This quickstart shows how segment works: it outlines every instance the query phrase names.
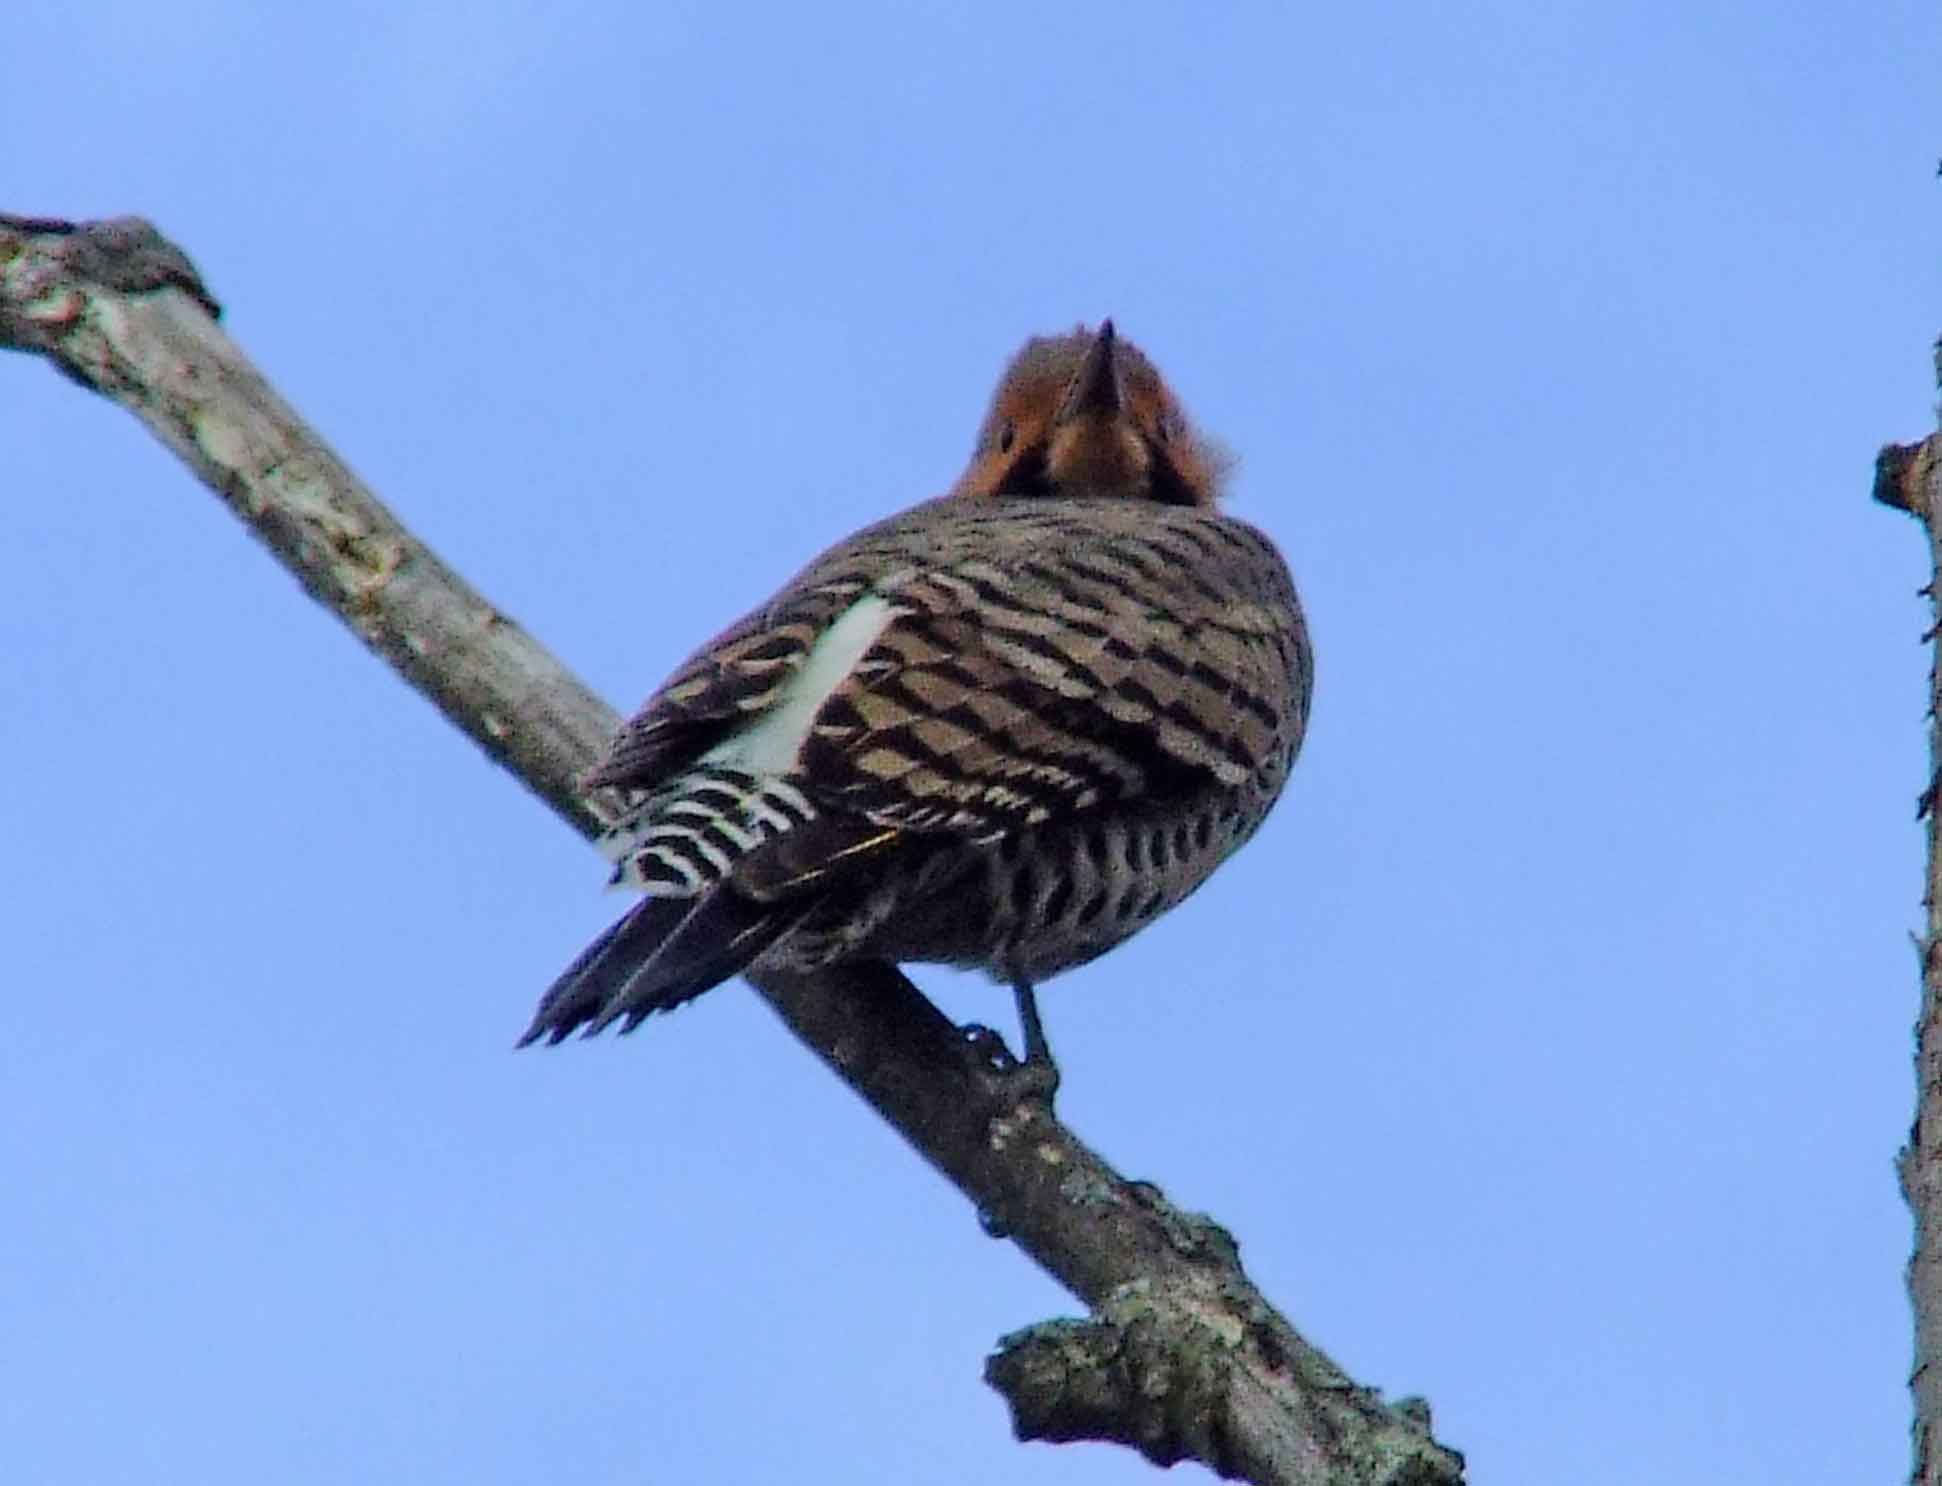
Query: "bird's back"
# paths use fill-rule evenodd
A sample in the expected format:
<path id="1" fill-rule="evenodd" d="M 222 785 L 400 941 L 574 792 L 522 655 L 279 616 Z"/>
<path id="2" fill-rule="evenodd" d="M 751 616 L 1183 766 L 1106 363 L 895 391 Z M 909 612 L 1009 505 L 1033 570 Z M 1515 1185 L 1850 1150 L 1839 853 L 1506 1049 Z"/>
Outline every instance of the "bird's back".
<path id="1" fill-rule="evenodd" d="M 578 960 L 547 995 L 529 1037 L 641 1016 L 680 1002 L 753 962 L 806 970 L 848 958 L 949 962 L 1030 983 L 1099 955 L 1187 896 L 1258 827 L 1283 786 L 1306 725 L 1313 663 L 1288 567 L 1264 534 L 1214 507 L 1211 470 L 1146 362 L 1103 330 L 1055 344 L 1069 390 L 1023 444 L 1015 431 L 1040 400 L 1046 353 L 1028 347 L 995 403 L 971 471 L 953 492 L 863 529 L 816 558 L 772 599 L 696 651 L 622 731 L 589 784 L 623 791 L 632 804 L 604 841 L 622 881 L 651 896 Z"/>

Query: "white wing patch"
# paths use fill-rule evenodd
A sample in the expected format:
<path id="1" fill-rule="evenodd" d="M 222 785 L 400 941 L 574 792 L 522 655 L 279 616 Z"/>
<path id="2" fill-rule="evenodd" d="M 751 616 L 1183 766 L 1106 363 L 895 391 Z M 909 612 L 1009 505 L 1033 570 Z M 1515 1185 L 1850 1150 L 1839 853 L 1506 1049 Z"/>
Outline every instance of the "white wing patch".
<path id="1" fill-rule="evenodd" d="M 888 599 L 873 592 L 854 602 L 816 641 L 775 702 L 603 834 L 598 846 L 617 865 L 612 883 L 672 896 L 692 896 L 727 877 L 742 854 L 817 816 L 813 805 L 786 777 L 794 770 L 814 719 L 834 689 L 848 677 L 900 610 Z"/>
<path id="2" fill-rule="evenodd" d="M 856 601 L 835 620 L 810 649 L 776 703 L 703 756 L 697 763 L 737 769 L 760 778 L 787 775 L 795 766 L 815 715 L 838 685 L 846 679 L 900 611 L 890 599 L 872 591 Z"/>

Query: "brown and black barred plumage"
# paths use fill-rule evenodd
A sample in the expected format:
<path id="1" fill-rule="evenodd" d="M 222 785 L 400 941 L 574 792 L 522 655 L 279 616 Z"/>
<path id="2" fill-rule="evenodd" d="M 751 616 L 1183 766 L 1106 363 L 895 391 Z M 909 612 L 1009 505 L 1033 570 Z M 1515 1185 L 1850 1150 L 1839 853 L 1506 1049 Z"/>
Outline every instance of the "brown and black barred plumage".
<path id="1" fill-rule="evenodd" d="M 1183 899 L 1254 832 L 1281 791 L 1303 735 L 1311 687 L 1311 653 L 1289 571 L 1267 536 L 1214 508 L 1224 462 L 1191 427 L 1150 361 L 1105 325 L 1028 343 L 1005 373 L 963 479 L 949 493 L 861 531 L 819 557 L 772 599 L 698 650 L 622 730 L 586 785 L 627 791 L 635 804 L 603 840 L 619 881 L 648 895 L 582 954 L 546 994 L 524 1041 L 639 1021 L 693 997 L 755 962 L 801 970 L 857 958 L 975 966 L 1022 988 L 1104 953 Z"/>

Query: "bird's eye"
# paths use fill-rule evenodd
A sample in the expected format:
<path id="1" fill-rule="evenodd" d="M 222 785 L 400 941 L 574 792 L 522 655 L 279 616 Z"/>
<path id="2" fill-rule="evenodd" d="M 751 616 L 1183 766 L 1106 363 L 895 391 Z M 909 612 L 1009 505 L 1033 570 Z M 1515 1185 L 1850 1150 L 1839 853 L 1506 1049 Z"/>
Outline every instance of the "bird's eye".
<path id="1" fill-rule="evenodd" d="M 1001 453 L 1008 453 L 1012 448 L 1016 440 L 1016 429 L 1014 424 L 1011 420 L 1007 420 L 1002 424 L 998 437 L 998 448 Z"/>

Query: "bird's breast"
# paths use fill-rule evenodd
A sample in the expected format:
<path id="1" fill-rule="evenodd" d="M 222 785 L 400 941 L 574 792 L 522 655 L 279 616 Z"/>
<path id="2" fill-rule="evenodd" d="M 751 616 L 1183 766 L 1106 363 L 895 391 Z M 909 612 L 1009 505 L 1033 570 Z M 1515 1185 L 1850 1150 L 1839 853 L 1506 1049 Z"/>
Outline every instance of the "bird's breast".
<path id="1" fill-rule="evenodd" d="M 1187 898 L 1258 829 L 1285 782 L 1290 755 L 1274 757 L 1240 788 L 1206 790 L 1176 801 L 1103 811 L 1042 827 L 1012 832 L 992 844 L 959 846 L 925 867 L 921 883 L 885 883 L 865 942 L 850 941 L 845 953 L 983 969 L 1000 979 L 1037 982 L 1102 955 Z"/>

